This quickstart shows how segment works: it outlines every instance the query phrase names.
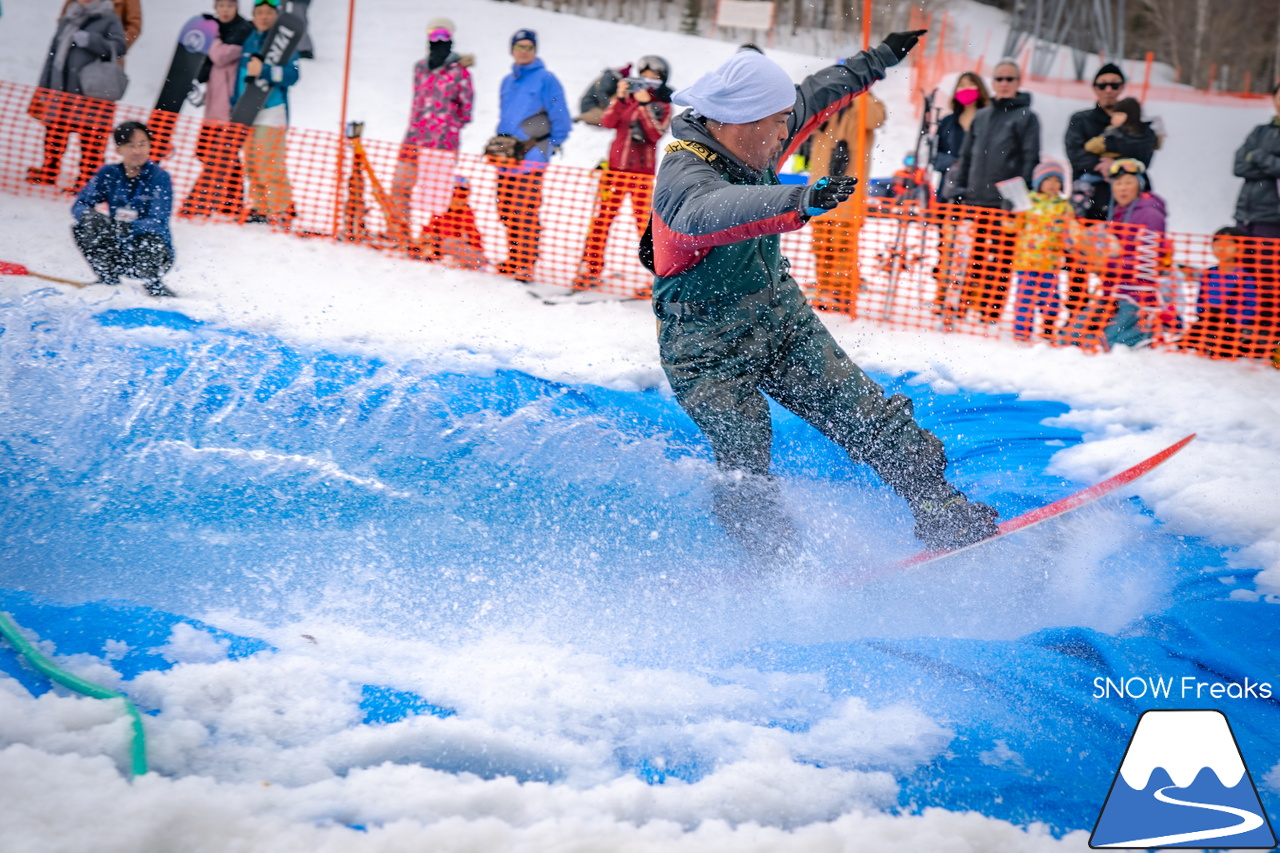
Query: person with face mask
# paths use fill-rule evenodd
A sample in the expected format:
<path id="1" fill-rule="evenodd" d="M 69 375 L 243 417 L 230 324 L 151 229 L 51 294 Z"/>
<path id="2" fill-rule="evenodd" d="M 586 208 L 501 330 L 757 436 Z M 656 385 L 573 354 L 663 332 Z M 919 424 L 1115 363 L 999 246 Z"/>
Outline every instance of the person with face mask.
<path id="1" fill-rule="evenodd" d="M 402 142 L 390 195 L 400 214 L 399 220 L 390 224 L 389 233 L 398 242 L 405 243 L 411 236 L 409 229 L 415 212 L 428 216 L 447 208 L 462 128 L 472 120 L 473 88 L 469 69 L 473 64 L 473 56 L 458 54 L 454 49 L 455 23 L 447 17 L 436 17 L 427 22 L 427 55 L 414 65 L 413 97 L 408 128 Z"/>
<path id="2" fill-rule="evenodd" d="M 707 437 L 720 472 L 712 483 L 713 514 L 758 567 L 787 567 L 803 546 L 771 473 L 771 417 L 765 394 L 809 422 L 856 461 L 866 463 L 908 503 L 916 518 L 916 534 L 933 548 L 957 547 L 994 535 L 996 511 L 961 494 L 945 479 L 946 455 L 941 440 L 915 422 L 911 400 L 901 394 L 889 397 L 843 351 L 807 302 L 781 253 L 780 234 L 801 229 L 811 218 L 827 214 L 852 195 L 856 179 L 837 175 L 806 186 L 780 185 L 775 169 L 783 151 L 822 117 L 848 104 L 905 57 L 924 31 L 891 33 L 882 44 L 813 74 L 796 86 L 781 67 L 758 52 L 742 51 L 673 97 L 673 102 L 690 108 L 673 121 L 671 143 L 658 171 L 650 230 L 641 244 L 641 257 L 655 273 L 653 296 L 662 365 L 679 404 Z"/>
<path id="3" fill-rule="evenodd" d="M 932 167 L 943 177 L 939 182 L 936 198 L 940 202 L 945 201 L 943 194 L 947 172 L 959 159 L 966 135 L 972 126 L 974 118 L 979 110 L 989 105 L 990 95 L 981 77 L 976 72 L 963 72 L 957 80 L 950 104 L 951 112 L 939 121 L 936 134 L 937 146 Z"/>

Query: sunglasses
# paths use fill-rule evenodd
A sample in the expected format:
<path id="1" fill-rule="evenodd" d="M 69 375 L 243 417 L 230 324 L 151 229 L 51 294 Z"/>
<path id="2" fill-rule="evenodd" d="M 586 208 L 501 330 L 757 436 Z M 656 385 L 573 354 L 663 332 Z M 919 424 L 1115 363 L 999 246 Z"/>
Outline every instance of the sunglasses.
<path id="1" fill-rule="evenodd" d="M 516 51 L 527 52 L 531 52 L 536 50 L 536 45 L 529 45 L 517 44 L 513 45 L 512 49 Z"/>
<path id="2" fill-rule="evenodd" d="M 1108 89 L 1117 90 L 1121 89 L 1125 84 L 1122 82 L 1102 82 L 1093 84 L 1094 88 L 1100 90 L 1104 90 Z"/>
<path id="3" fill-rule="evenodd" d="M 428 33 L 428 40 L 432 42 L 443 42 L 452 40 L 451 32 L 447 29 L 440 28 L 433 30 Z"/>
<path id="4" fill-rule="evenodd" d="M 1020 78 L 1016 77 L 993 77 L 994 82 L 1000 83 L 1018 82 Z"/>

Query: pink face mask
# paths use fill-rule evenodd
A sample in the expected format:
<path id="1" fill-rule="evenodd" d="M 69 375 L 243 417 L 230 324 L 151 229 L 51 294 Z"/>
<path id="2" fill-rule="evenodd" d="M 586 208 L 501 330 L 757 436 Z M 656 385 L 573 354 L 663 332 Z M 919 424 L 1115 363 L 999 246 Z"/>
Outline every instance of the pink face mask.
<path id="1" fill-rule="evenodd" d="M 955 91 L 955 100 L 963 106 L 967 106 L 976 102 L 979 97 L 979 92 L 977 88 L 965 88 Z"/>

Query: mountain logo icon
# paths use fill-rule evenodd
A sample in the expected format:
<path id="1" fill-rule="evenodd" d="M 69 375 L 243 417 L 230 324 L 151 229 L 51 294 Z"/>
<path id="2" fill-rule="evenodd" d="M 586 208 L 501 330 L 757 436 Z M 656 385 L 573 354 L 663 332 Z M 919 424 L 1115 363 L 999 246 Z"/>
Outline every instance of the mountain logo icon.
<path id="1" fill-rule="evenodd" d="M 1276 838 L 1225 714 L 1216 710 L 1148 710 L 1140 716 L 1090 839 L 1090 848 L 1183 848 L 1228 847 L 1235 849 L 1275 849 Z"/>

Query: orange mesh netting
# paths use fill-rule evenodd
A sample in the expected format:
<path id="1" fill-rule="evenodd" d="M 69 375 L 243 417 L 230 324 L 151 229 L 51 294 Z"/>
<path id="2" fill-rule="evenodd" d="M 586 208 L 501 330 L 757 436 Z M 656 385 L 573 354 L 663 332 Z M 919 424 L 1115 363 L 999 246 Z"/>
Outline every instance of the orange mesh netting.
<path id="1" fill-rule="evenodd" d="M 412 148 L 307 129 L 247 128 L 41 91 L 0 81 L 0 122 L 7 137 L 0 158 L 0 192 L 67 200 L 102 162 L 109 127 L 128 118 L 146 121 L 159 132 L 155 147 L 174 182 L 175 216 L 204 221 L 245 222 L 256 212 L 272 227 L 299 236 L 360 242 L 418 259 L 640 298 L 648 296 L 651 279 L 637 259 L 637 238 L 647 217 L 652 184 L 648 176 L 556 165 L 536 167 L 474 155 Z M 965 333 L 1103 350 L 1105 327 L 1121 318 L 1145 344 L 1218 358 L 1269 358 L 1276 348 L 1280 257 L 1277 242 L 1154 232 L 1112 224 L 1076 222 L 1030 227 L 1022 216 L 998 210 L 858 197 L 782 240 L 794 274 L 819 306 L 893 328 Z"/>

